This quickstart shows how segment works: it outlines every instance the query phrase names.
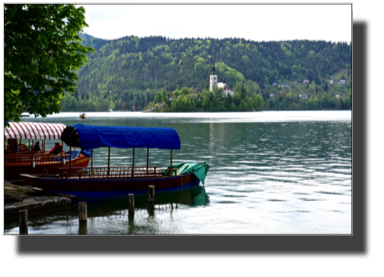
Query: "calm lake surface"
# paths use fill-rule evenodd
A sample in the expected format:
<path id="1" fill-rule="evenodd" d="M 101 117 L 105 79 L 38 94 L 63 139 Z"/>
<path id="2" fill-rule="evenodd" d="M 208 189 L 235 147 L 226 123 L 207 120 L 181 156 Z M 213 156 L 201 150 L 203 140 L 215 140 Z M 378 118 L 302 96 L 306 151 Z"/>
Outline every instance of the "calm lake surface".
<path id="1" fill-rule="evenodd" d="M 88 224 L 79 226 L 77 208 L 29 217 L 29 234 L 98 235 L 158 234 L 162 235 L 175 234 L 351 234 L 352 196 L 351 172 L 352 162 L 352 127 L 350 111 L 274 111 L 268 112 L 234 113 L 146 113 L 135 112 L 88 113 L 85 120 L 78 119 L 79 113 L 63 113 L 45 118 L 23 118 L 22 121 L 29 122 L 62 123 L 66 125 L 83 124 L 105 126 L 172 127 L 178 132 L 181 142 L 181 151 L 173 151 L 173 162 L 206 161 L 211 165 L 205 184 L 198 188 L 167 194 L 155 194 L 155 210 L 150 211 L 145 208 L 146 197 L 134 198 L 137 209 L 133 222 L 128 220 L 128 198 L 113 199 L 85 200 L 88 204 Z M 132 149 L 111 149 L 111 166 L 132 165 Z M 150 165 L 164 167 L 170 164 L 170 151 L 150 149 Z M 107 166 L 108 149 L 94 149 L 94 166 Z M 18 221 L 6 221 L 5 234 L 19 234 Z M 146 149 L 136 149 L 135 165 L 146 165 Z M 47 142 L 47 148 L 53 147 L 53 141 Z"/>

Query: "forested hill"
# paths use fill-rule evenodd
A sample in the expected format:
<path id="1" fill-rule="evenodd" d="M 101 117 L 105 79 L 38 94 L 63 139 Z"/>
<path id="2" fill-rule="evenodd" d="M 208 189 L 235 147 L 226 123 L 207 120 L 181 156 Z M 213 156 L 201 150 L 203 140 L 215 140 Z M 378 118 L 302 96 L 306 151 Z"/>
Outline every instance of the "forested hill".
<path id="1" fill-rule="evenodd" d="M 296 40 L 292 41 L 268 42 L 256 42 L 238 38 L 218 39 L 184 39 L 170 40 L 165 37 L 149 37 L 141 38 L 132 36 L 114 40 L 104 40 L 95 38 L 86 34 L 81 34 L 84 46 L 92 46 L 96 51 L 88 56 L 89 63 L 78 71 L 77 96 L 87 100 L 90 96 L 106 99 L 115 104 L 117 110 L 123 101 L 129 103 L 135 102 L 137 107 L 145 107 L 153 98 L 156 92 L 165 89 L 169 91 L 179 90 L 184 87 L 192 87 L 198 91 L 209 88 L 209 77 L 213 63 L 220 82 L 225 80 L 230 87 L 234 88 L 237 82 L 243 84 L 246 89 L 248 95 L 253 95 L 259 89 L 266 89 L 276 83 L 310 80 L 320 87 L 328 79 L 338 72 L 344 72 L 345 77 L 350 82 L 351 74 L 351 45 L 346 43 L 334 43 L 323 41 Z"/>

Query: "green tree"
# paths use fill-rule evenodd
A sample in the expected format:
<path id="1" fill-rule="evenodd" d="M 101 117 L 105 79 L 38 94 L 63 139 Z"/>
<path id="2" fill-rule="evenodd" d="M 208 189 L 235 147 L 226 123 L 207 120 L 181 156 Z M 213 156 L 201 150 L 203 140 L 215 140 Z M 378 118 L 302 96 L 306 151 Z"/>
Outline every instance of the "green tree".
<path id="1" fill-rule="evenodd" d="M 245 86 L 241 86 L 241 92 L 240 90 L 241 98 L 241 99 L 245 99 L 246 95 L 246 91 L 244 87 Z"/>
<path id="2" fill-rule="evenodd" d="M 27 111 L 36 116 L 40 115 L 45 117 L 49 114 L 60 112 L 61 107 L 60 102 L 66 93 L 75 93 L 77 77 L 75 70 L 87 63 L 87 52 L 94 52 L 93 47 L 86 47 L 81 44 L 81 40 L 78 34 L 87 25 L 85 21 L 85 9 L 81 7 L 76 8 L 75 5 L 39 4 L 4 4 L 4 106 L 5 110 L 4 115 L 5 121 L 14 121 L 19 122 L 21 113 Z"/>
<path id="3" fill-rule="evenodd" d="M 210 98 L 209 95 L 205 95 L 203 98 L 202 107 L 206 110 L 210 109 L 209 108 L 210 99 L 208 98 Z"/>
<path id="4" fill-rule="evenodd" d="M 188 89 L 189 88 L 185 87 L 181 89 L 180 93 L 183 95 L 189 95 L 190 94 Z"/>
<path id="5" fill-rule="evenodd" d="M 181 92 L 177 90 L 176 90 L 173 92 L 174 98 L 179 98 L 177 97 L 181 95 Z"/>
<path id="6" fill-rule="evenodd" d="M 103 99 L 100 104 L 100 110 L 103 111 L 109 111 L 110 103 L 107 99 Z"/>
<path id="7" fill-rule="evenodd" d="M 263 109 L 265 104 L 264 99 L 259 95 L 254 95 L 253 98 L 253 105 L 254 103 L 253 107 L 258 111 Z"/>

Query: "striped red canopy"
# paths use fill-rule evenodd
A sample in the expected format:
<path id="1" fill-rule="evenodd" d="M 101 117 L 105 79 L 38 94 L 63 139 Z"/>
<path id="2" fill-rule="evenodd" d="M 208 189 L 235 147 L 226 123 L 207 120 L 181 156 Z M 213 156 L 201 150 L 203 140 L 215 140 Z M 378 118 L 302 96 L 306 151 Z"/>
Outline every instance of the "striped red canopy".
<path id="1" fill-rule="evenodd" d="M 60 139 L 62 131 L 67 127 L 61 123 L 56 124 L 38 123 L 25 122 L 15 123 L 9 122 L 10 127 L 5 127 L 5 139 L 23 139 L 46 140 L 56 140 Z"/>

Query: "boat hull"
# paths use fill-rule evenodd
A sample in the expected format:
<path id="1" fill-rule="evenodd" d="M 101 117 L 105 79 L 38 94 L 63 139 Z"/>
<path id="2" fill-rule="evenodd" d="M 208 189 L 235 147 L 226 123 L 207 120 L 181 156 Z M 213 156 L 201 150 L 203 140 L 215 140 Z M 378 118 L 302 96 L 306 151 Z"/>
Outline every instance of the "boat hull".
<path id="1" fill-rule="evenodd" d="M 31 174 L 42 174 L 44 170 L 45 174 L 61 174 L 64 170 L 68 171 L 70 164 L 68 160 L 65 165 L 60 162 L 52 163 L 37 163 L 34 168 L 31 164 L 4 164 L 4 180 L 20 180 L 20 173 Z M 71 167 L 82 168 L 87 168 L 90 158 L 84 156 L 79 158 L 73 159 Z"/>
<path id="2" fill-rule="evenodd" d="M 126 195 L 132 193 L 136 195 L 141 194 L 147 194 L 149 185 L 154 185 L 156 193 L 178 190 L 191 187 L 198 186 L 201 181 L 192 173 L 189 173 L 177 176 L 137 178 L 110 178 L 98 179 L 94 178 L 84 179 L 62 179 L 59 177 L 45 177 L 33 175 L 23 174 L 20 175 L 23 179 L 25 185 L 36 187 L 52 192 L 57 193 L 69 194 L 78 197 L 86 198 L 91 197 L 106 197 Z"/>

